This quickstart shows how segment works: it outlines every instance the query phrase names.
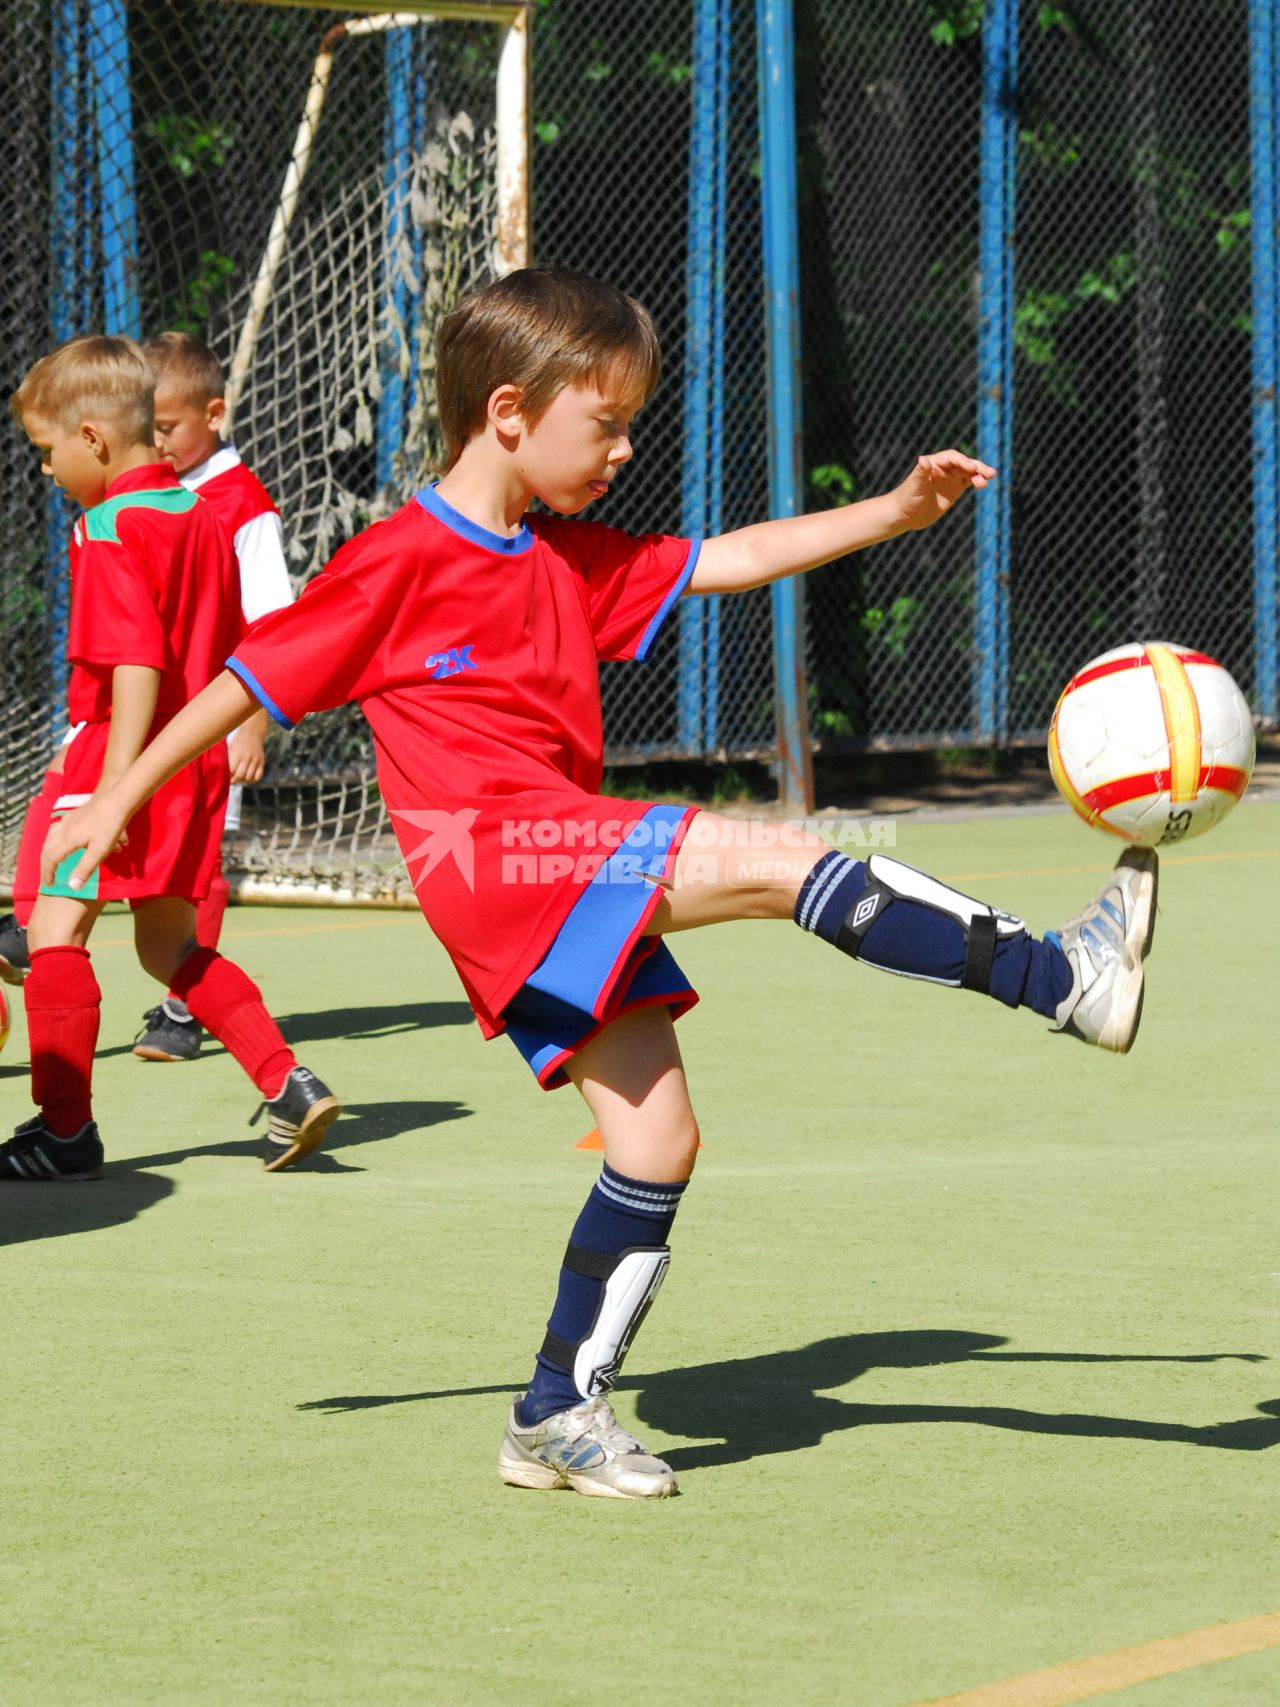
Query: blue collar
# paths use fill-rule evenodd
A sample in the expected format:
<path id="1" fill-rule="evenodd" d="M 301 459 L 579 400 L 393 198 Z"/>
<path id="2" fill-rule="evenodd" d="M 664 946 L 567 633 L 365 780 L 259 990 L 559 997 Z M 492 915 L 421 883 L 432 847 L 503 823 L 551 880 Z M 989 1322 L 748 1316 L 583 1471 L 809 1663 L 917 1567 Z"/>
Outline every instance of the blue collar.
<path id="1" fill-rule="evenodd" d="M 457 535 L 488 550 L 507 555 L 519 554 L 528 550 L 535 541 L 527 522 L 523 522 L 519 532 L 513 536 L 505 536 L 492 532 L 464 516 L 439 495 L 434 482 L 416 494 L 416 500 L 424 509 Z"/>

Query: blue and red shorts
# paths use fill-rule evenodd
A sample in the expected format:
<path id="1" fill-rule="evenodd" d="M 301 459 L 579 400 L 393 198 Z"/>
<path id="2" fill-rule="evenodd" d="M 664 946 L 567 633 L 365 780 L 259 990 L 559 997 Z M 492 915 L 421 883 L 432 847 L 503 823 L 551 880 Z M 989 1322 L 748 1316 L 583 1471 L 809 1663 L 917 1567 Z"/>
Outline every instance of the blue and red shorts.
<path id="1" fill-rule="evenodd" d="M 660 805 L 650 808 L 611 855 L 577 901 L 545 957 L 503 1011 L 506 1031 L 545 1090 L 569 1083 L 563 1064 L 614 1019 L 640 1007 L 665 1005 L 676 1020 L 696 1004 L 698 997 L 662 938 L 643 933 L 663 894 L 655 879 L 672 876 L 681 841 L 697 808 Z"/>

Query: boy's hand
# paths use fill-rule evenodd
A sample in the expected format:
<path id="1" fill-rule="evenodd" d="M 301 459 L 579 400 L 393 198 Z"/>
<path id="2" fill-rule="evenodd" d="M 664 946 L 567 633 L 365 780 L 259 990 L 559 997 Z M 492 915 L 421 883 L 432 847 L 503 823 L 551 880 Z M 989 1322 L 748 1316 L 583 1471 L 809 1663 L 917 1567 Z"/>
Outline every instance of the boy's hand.
<path id="1" fill-rule="evenodd" d="M 52 884 L 58 866 L 68 855 L 81 848 L 86 850 L 69 878 L 70 888 L 79 889 L 106 856 L 127 844 L 124 815 L 104 796 L 96 796 L 84 806 L 74 810 L 52 824 L 44 843 L 40 863 L 41 885 Z"/>
<path id="2" fill-rule="evenodd" d="M 916 531 L 931 525 L 947 512 L 968 489 L 984 489 L 996 476 L 995 469 L 954 449 L 949 449 L 938 453 L 920 456 L 915 467 L 894 493 L 905 530 Z"/>
<path id="3" fill-rule="evenodd" d="M 264 711 L 253 715 L 231 734 L 228 740 L 228 754 L 230 765 L 230 781 L 235 784 L 254 783 L 261 779 L 265 766 L 265 737 L 268 714 Z"/>

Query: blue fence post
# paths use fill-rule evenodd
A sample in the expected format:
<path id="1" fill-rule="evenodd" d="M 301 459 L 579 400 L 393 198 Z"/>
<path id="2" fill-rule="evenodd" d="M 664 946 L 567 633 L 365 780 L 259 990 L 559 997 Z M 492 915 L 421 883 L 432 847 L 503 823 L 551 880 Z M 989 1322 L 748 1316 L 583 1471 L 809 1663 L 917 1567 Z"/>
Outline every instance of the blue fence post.
<path id="1" fill-rule="evenodd" d="M 53 286 L 51 296 L 51 331 L 59 343 L 88 328 L 87 271 L 81 264 L 81 247 L 87 224 L 79 173 L 82 128 L 81 97 L 80 7 L 77 0 L 54 0 L 51 24 L 51 253 L 53 261 Z M 75 512 L 63 494 L 50 483 L 46 503 L 45 586 L 53 713 L 51 737 L 64 718 L 67 677 L 66 651 L 69 614 L 68 542 Z"/>
<path id="2" fill-rule="evenodd" d="M 718 116 L 715 167 L 714 276 L 712 300 L 711 397 L 711 440 L 707 532 L 713 537 L 723 531 L 723 497 L 726 349 L 725 302 L 727 272 L 727 218 L 729 138 L 731 111 L 732 0 L 721 0 L 716 69 L 716 109 Z M 704 599 L 706 623 L 704 670 L 704 748 L 713 752 L 719 745 L 720 597 L 712 594 Z"/>
<path id="3" fill-rule="evenodd" d="M 800 319 L 793 14 L 791 0 L 756 0 L 762 170 L 762 232 L 764 256 L 769 414 L 770 514 L 779 518 L 799 511 L 803 486 L 800 350 Z M 780 802 L 789 813 L 804 815 L 813 809 L 813 781 L 808 722 L 803 589 L 798 577 L 787 578 L 772 585 L 773 637 Z"/>
<path id="4" fill-rule="evenodd" d="M 104 331 L 139 338 L 142 331 L 137 272 L 138 266 L 137 200 L 133 151 L 129 40 L 125 0 L 90 0 L 86 61 L 92 75 L 97 165 L 98 211 L 101 240 Z"/>
<path id="5" fill-rule="evenodd" d="M 1277 24 L 1275 0 L 1249 0 L 1252 290 L 1252 391 L 1255 710 L 1262 718 L 1275 719 L 1280 709 L 1277 663 L 1277 586 L 1278 504 L 1280 472 L 1277 460 L 1276 190 Z"/>
<path id="6" fill-rule="evenodd" d="M 708 535 L 712 416 L 711 389 L 713 298 L 716 290 L 714 246 L 716 187 L 714 167 L 717 120 L 716 74 L 720 0 L 694 0 L 693 74 L 686 240 L 686 320 L 683 427 L 684 441 L 681 526 L 684 534 L 699 538 Z M 705 749 L 703 711 L 705 600 L 688 597 L 681 602 L 677 668 L 677 740 L 683 752 L 700 753 Z"/>
<path id="7" fill-rule="evenodd" d="M 982 28 L 983 58 L 979 176 L 980 221 L 979 254 L 977 455 L 998 467 L 1000 477 L 991 498 L 975 503 L 975 597 L 974 646 L 977 665 L 974 716 L 975 738 L 995 743 L 1007 735 L 1008 646 L 1012 478 L 1014 229 L 1015 197 L 1017 0 L 988 0 Z"/>
<path id="8" fill-rule="evenodd" d="M 412 157 L 412 88 L 413 30 L 395 27 L 386 35 L 385 68 L 388 104 L 384 130 L 385 244 L 384 274 L 380 287 L 377 321 L 384 338 L 376 428 L 376 481 L 381 490 L 392 483 L 396 457 L 403 444 L 406 396 L 406 363 L 410 351 L 409 286 L 403 274 L 405 248 L 411 243 L 410 193 L 409 174 Z"/>
<path id="9" fill-rule="evenodd" d="M 426 335 L 424 307 L 427 293 L 423 231 L 411 212 L 411 248 L 413 275 L 419 284 L 410 306 L 410 325 L 408 330 L 409 372 L 404 401 L 405 436 L 407 437 L 419 400 L 419 381 L 422 370 L 422 345 Z M 411 31 L 412 73 L 410 125 L 410 147 L 413 160 L 420 157 L 427 142 L 427 73 L 433 41 L 429 28 L 416 28 Z M 417 480 L 421 470 L 408 469 L 409 478 Z"/>

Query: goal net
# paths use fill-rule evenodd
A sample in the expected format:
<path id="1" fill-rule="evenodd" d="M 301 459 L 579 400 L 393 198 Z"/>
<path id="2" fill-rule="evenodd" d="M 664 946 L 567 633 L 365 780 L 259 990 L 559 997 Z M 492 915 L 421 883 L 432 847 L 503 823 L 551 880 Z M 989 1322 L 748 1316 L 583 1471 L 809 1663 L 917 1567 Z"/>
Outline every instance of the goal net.
<path id="1" fill-rule="evenodd" d="M 440 449 L 434 392 L 433 347 L 441 315 L 472 284 L 525 261 L 526 8 L 520 4 L 440 1 L 383 12 L 357 3 L 341 11 L 273 0 L 133 0 L 111 41 L 101 39 L 103 0 L 56 0 L 48 44 L 54 155 L 65 123 L 78 139 L 66 162 L 77 222 L 51 201 L 44 211 L 64 322 L 55 336 L 100 326 L 147 336 L 173 325 L 205 335 L 225 366 L 233 440 L 281 509 L 290 571 L 299 589 L 354 532 L 398 506 L 427 479 Z M 375 783 L 369 729 L 352 707 L 270 735 L 264 782 L 244 789 L 239 826 L 224 850 L 233 886 L 246 898 L 396 902 L 412 896 Z M 23 806 L 58 739 L 60 681 L 47 670 L 6 714 L 5 818 L 0 833 L 0 883 L 12 868 Z M 51 558 L 31 622 L 31 653 L 57 651 L 66 516 L 55 509 L 35 523 Z"/>

